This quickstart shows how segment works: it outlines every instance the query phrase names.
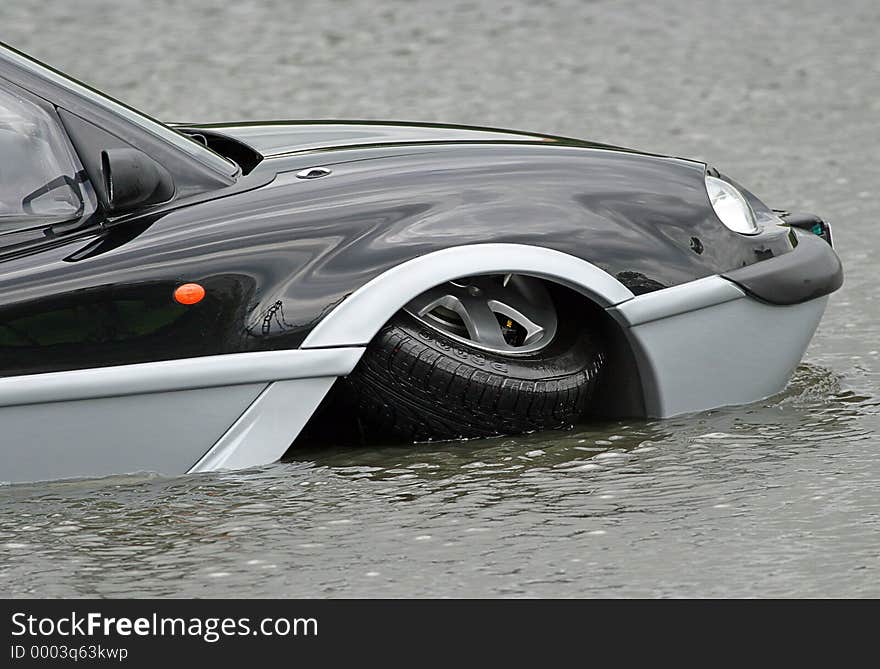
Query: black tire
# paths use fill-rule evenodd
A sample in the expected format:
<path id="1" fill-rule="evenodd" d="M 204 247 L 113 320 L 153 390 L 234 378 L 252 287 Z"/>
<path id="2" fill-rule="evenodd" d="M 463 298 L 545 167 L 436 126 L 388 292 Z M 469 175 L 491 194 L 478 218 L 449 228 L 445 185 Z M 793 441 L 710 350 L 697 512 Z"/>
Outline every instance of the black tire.
<path id="1" fill-rule="evenodd" d="M 569 427 L 583 414 L 594 393 L 597 378 L 605 362 L 605 355 L 599 338 L 581 323 L 576 327 L 571 318 L 560 316 L 556 337 L 546 348 L 527 356 L 505 356 L 480 350 L 458 342 L 425 325 L 406 312 L 399 312 L 374 338 L 357 367 L 346 381 L 360 419 L 368 434 L 393 434 L 414 441 L 514 434 L 545 429 Z"/>

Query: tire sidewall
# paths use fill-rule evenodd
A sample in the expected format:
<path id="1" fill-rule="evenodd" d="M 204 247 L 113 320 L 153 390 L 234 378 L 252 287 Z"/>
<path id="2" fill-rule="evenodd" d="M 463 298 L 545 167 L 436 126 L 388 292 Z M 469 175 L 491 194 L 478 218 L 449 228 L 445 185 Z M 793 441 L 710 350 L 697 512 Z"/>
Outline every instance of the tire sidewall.
<path id="1" fill-rule="evenodd" d="M 401 329 L 427 347 L 456 361 L 490 373 L 507 377 L 534 381 L 549 380 L 570 375 L 596 365 L 601 359 L 601 344 L 588 327 L 576 327 L 574 323 L 560 319 L 554 340 L 544 348 L 534 353 L 520 356 L 499 354 L 482 350 L 446 336 L 406 312 L 401 312 L 390 325 Z"/>

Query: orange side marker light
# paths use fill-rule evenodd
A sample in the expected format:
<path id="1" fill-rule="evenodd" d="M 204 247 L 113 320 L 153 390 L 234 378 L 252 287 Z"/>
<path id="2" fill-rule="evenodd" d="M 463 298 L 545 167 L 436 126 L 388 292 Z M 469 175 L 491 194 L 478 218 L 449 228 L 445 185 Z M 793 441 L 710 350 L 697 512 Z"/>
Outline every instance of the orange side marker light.
<path id="1" fill-rule="evenodd" d="M 179 303 L 185 305 L 193 305 L 201 301 L 205 296 L 206 292 L 203 286 L 196 283 L 186 283 L 176 288 L 173 294 L 174 300 Z"/>

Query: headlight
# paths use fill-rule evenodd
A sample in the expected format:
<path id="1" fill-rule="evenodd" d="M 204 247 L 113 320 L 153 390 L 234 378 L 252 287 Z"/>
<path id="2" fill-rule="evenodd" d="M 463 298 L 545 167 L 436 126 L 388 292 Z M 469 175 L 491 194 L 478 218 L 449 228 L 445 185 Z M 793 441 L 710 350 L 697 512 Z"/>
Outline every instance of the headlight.
<path id="1" fill-rule="evenodd" d="M 709 198 L 715 212 L 724 225 L 731 230 L 738 233 L 748 235 L 757 234 L 760 230 L 756 222 L 755 215 L 751 207 L 739 190 L 729 183 L 713 176 L 706 176 L 705 181 Z"/>

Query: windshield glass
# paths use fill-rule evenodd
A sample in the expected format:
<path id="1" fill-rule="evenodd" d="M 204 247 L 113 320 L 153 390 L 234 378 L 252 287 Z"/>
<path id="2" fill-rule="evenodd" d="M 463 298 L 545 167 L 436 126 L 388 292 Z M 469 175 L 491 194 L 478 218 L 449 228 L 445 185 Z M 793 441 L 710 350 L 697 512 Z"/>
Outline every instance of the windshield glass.
<path id="1" fill-rule="evenodd" d="M 0 90 L 0 230 L 8 226 L 2 225 L 10 221 L 37 217 L 60 221 L 70 220 L 81 216 L 84 206 L 77 182 L 77 170 L 67 146 L 66 139 L 49 114 L 37 105 L 9 91 Z"/>
<path id="2" fill-rule="evenodd" d="M 211 169 L 230 176 L 235 175 L 238 171 L 238 166 L 209 149 L 203 144 L 138 111 L 51 68 L 0 43 L 0 57 L 7 59 L 29 72 L 78 95 L 122 117 L 165 142 L 169 143 L 181 150 Z"/>

